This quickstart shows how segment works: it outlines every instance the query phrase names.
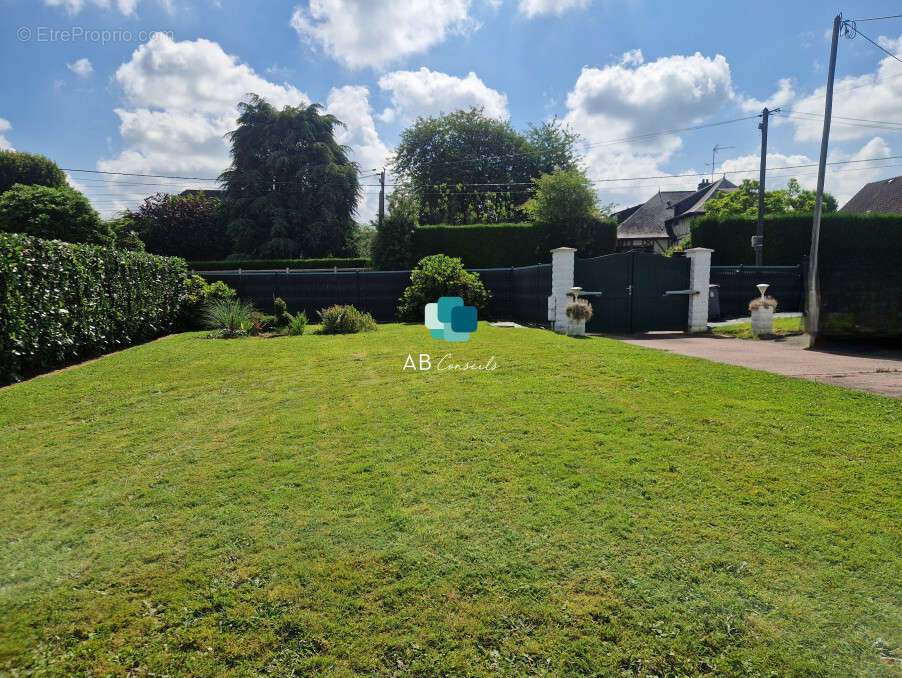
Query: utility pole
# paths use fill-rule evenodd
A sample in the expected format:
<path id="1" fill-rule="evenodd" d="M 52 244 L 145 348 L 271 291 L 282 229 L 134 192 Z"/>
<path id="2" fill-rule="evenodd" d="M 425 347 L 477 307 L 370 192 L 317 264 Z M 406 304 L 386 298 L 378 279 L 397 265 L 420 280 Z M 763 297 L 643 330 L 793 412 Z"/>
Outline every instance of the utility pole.
<path id="1" fill-rule="evenodd" d="M 807 287 L 806 322 L 809 338 L 809 347 L 814 347 L 819 327 L 819 296 L 817 287 L 818 279 L 818 251 L 828 145 L 831 122 L 834 80 L 839 32 L 843 22 L 841 14 L 834 18 L 826 91 L 824 121 L 819 163 L 815 205 L 813 219 Z"/>
<path id="2" fill-rule="evenodd" d="M 380 190 L 379 199 L 378 222 L 380 228 L 382 225 L 385 213 L 385 168 L 382 168 L 380 174 Z"/>
<path id="3" fill-rule="evenodd" d="M 781 111 L 778 108 L 771 111 L 765 106 L 762 112 L 762 121 L 759 125 L 762 134 L 761 139 L 761 151 L 759 181 L 758 196 L 758 210 L 756 235 L 753 239 L 752 245 L 755 251 L 755 266 L 763 266 L 764 225 L 763 222 L 765 207 L 765 189 L 766 167 L 767 141 L 769 114 Z"/>

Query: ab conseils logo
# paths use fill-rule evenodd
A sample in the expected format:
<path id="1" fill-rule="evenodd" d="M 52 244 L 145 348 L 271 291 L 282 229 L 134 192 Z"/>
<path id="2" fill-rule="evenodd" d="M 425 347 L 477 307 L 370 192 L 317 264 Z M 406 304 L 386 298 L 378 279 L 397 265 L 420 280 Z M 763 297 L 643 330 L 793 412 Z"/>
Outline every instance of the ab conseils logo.
<path id="1" fill-rule="evenodd" d="M 461 297 L 440 297 L 436 303 L 428 303 L 425 308 L 425 324 L 433 338 L 440 339 L 450 342 L 464 342 L 469 340 L 471 334 L 477 330 L 477 308 L 465 305 Z"/>

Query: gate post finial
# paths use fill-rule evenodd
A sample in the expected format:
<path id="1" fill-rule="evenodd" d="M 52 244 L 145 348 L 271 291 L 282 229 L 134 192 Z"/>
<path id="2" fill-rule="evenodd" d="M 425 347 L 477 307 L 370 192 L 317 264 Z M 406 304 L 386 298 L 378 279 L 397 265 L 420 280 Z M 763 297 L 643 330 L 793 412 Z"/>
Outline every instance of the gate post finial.
<path id="1" fill-rule="evenodd" d="M 567 295 L 574 286 L 574 269 L 576 249 L 571 247 L 559 247 L 551 250 L 552 256 L 552 283 L 551 294 L 548 298 L 548 319 L 556 333 L 565 333 L 567 325 L 566 308 L 568 301 Z"/>
<path id="2" fill-rule="evenodd" d="M 689 286 L 693 293 L 689 298 L 687 332 L 692 333 L 707 332 L 711 256 L 713 249 L 697 247 L 685 250 L 685 255 L 689 259 L 690 267 Z"/>

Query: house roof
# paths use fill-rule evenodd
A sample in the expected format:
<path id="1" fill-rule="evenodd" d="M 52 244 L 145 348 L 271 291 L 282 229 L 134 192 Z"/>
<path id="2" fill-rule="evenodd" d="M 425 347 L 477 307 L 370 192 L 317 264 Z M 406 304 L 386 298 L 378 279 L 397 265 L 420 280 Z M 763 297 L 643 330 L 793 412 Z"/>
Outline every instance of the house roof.
<path id="1" fill-rule="evenodd" d="M 672 234 L 667 227 L 674 219 L 704 214 L 704 204 L 718 194 L 735 190 L 736 186 L 724 177 L 712 183 L 704 182 L 695 190 L 683 191 L 660 191 L 644 204 L 621 211 L 615 216 L 626 215 L 624 219 L 619 217 L 618 238 L 670 238 Z"/>
<path id="2" fill-rule="evenodd" d="M 902 214 L 902 177 L 895 177 L 866 184 L 838 211 L 842 212 L 890 214 Z"/>
<path id="3" fill-rule="evenodd" d="M 660 191 L 630 214 L 618 227 L 618 238 L 656 238 L 669 237 L 664 223 L 673 214 L 672 209 L 673 205 L 690 196 L 695 194 L 695 191 Z"/>

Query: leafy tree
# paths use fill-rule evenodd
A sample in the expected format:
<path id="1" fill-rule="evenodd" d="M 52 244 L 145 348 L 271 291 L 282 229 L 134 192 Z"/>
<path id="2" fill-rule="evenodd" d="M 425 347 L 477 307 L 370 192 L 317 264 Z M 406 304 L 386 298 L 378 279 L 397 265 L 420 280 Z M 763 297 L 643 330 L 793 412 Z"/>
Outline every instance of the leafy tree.
<path id="1" fill-rule="evenodd" d="M 118 249 L 122 249 L 141 252 L 146 252 L 145 245 L 138 235 L 134 223 L 131 219 L 124 217 L 108 221 L 107 224 L 115 236 L 113 246 Z"/>
<path id="2" fill-rule="evenodd" d="M 143 242 L 147 251 L 153 254 L 182 257 L 191 260 L 213 260 L 224 257 L 231 252 L 232 246 L 227 234 L 220 200 L 202 193 L 183 196 L 159 193 L 147 198 L 137 211 L 127 211 L 123 218 L 132 224 L 132 229 Z"/>
<path id="3" fill-rule="evenodd" d="M 10 189 L 14 184 L 31 185 L 40 185 L 55 188 L 64 188 L 68 187 L 66 176 L 53 161 L 43 156 L 20 152 L 4 150 L 0 152 L 0 195 Z"/>
<path id="4" fill-rule="evenodd" d="M 388 197 L 388 213 L 383 220 L 382 224 L 377 226 L 375 239 L 372 246 L 371 255 L 373 264 L 376 268 L 384 270 L 397 270 L 406 269 L 411 263 L 413 230 L 418 226 L 418 201 L 408 189 L 400 188 Z"/>
<path id="5" fill-rule="evenodd" d="M 524 210 L 532 221 L 548 224 L 563 224 L 571 220 L 589 216 L 598 216 L 597 195 L 589 179 L 578 169 L 566 170 L 558 170 L 532 180 L 535 188 L 534 196 L 524 204 Z"/>
<path id="6" fill-rule="evenodd" d="M 102 221 L 85 196 L 70 188 L 55 188 L 38 185 L 26 185 L 16 184 L 0 196 L 0 231 L 23 233 L 47 239 L 56 239 L 72 243 L 86 243 L 104 245 L 111 245 L 114 239 L 111 227 Z"/>
<path id="7" fill-rule="evenodd" d="M 407 287 L 399 301 L 398 314 L 401 320 L 409 322 L 423 322 L 425 305 L 436 301 L 443 296 L 460 296 L 466 305 L 475 306 L 481 313 L 485 313 L 491 295 L 485 288 L 478 274 L 466 271 L 461 260 L 440 254 L 425 257 L 418 262 L 417 267 L 411 272 L 411 285 Z"/>
<path id="8" fill-rule="evenodd" d="M 233 164 L 220 178 L 225 184 L 228 215 L 228 231 L 241 254 L 274 258 L 340 256 L 350 254 L 353 247 L 354 213 L 360 191 L 356 164 L 350 161 L 346 148 L 335 142 L 334 129 L 344 124 L 333 116 L 320 113 L 321 107 L 315 104 L 305 107 L 286 107 L 279 111 L 258 96 L 252 94 L 248 101 L 240 103 L 239 127 L 229 134 Z"/>
<path id="9" fill-rule="evenodd" d="M 706 215 L 715 216 L 738 216 L 757 217 L 759 181 L 745 179 L 737 189 L 718 198 L 708 201 L 705 206 Z M 816 200 L 816 192 L 809 190 L 802 190 L 796 178 L 790 178 L 785 189 L 765 191 L 765 214 L 801 212 L 813 212 Z M 823 193 L 823 211 L 827 213 L 837 211 L 837 201 L 830 193 Z"/>
<path id="10" fill-rule="evenodd" d="M 575 145 L 579 137 L 557 123 L 547 123 L 530 129 L 525 136 L 513 129 L 509 123 L 487 117 L 480 107 L 433 117 L 418 118 L 414 124 L 403 131 L 393 163 L 394 171 L 412 186 L 419 203 L 419 221 L 424 224 L 500 223 L 522 219 L 521 205 L 530 192 L 530 179 L 558 169 L 567 170 L 576 168 Z"/>

